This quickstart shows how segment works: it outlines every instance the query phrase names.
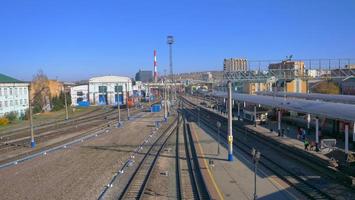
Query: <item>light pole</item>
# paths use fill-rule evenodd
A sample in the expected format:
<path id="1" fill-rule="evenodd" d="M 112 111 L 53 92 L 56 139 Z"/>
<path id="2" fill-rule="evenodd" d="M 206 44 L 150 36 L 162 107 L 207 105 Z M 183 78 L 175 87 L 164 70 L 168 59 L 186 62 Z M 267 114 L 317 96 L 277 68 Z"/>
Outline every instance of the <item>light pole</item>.
<path id="1" fill-rule="evenodd" d="M 257 165 L 260 159 L 261 155 L 261 153 L 254 148 L 253 148 L 251 153 L 253 157 L 254 169 L 254 195 L 253 199 L 255 200 L 257 199 L 256 188 L 256 179 L 257 169 Z"/>
<path id="2" fill-rule="evenodd" d="M 167 122 L 167 94 L 165 93 L 167 93 L 166 89 L 166 85 L 164 81 L 164 121 Z"/>
<path id="3" fill-rule="evenodd" d="M 218 120 L 216 124 L 217 125 L 217 129 L 218 139 L 217 154 L 220 155 L 220 130 L 221 124 Z"/>
<path id="4" fill-rule="evenodd" d="M 172 45 L 174 42 L 174 37 L 170 35 L 168 36 L 167 37 L 167 43 L 169 46 L 169 61 L 170 73 L 172 82 L 175 87 L 175 81 L 173 71 L 172 53 Z M 176 92 L 174 87 L 175 95 L 175 99 L 176 97 Z"/>
<path id="5" fill-rule="evenodd" d="M 127 120 L 130 120 L 130 115 L 128 101 L 129 92 L 128 89 L 128 83 L 125 84 L 126 88 L 126 99 L 127 113 Z"/>
<path id="6" fill-rule="evenodd" d="M 120 110 L 120 106 L 119 93 L 119 89 L 118 82 L 116 87 L 117 89 L 117 102 L 118 116 L 118 122 L 117 127 L 119 128 L 121 125 L 121 118 L 120 113 L 121 115 Z"/>
<path id="7" fill-rule="evenodd" d="M 233 161 L 233 142 L 232 125 L 232 85 L 231 81 L 228 81 L 227 85 L 228 87 L 228 103 L 227 101 L 228 108 L 228 142 L 229 146 L 228 157 L 228 161 Z"/>
<path id="8" fill-rule="evenodd" d="M 65 87 L 64 85 L 64 93 L 65 103 L 66 115 L 65 120 L 68 120 L 69 119 L 68 112 L 67 98 Z"/>
<path id="9" fill-rule="evenodd" d="M 28 87 L 28 91 L 29 107 L 30 122 L 31 138 L 31 148 L 34 148 L 36 145 L 34 137 L 34 132 L 33 121 L 32 104 L 32 100 L 30 95 L 31 93 L 31 83 Z"/>

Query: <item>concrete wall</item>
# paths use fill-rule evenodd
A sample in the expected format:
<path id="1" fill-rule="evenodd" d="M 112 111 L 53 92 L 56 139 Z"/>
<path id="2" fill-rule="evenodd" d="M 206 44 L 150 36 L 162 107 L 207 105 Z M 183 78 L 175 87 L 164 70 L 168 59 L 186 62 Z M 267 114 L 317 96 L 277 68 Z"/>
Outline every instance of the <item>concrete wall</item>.
<path id="1" fill-rule="evenodd" d="M 0 83 L 0 117 L 10 112 L 17 112 L 19 116 L 23 114 L 25 114 L 26 108 L 27 110 L 29 106 L 28 91 L 28 85 L 30 84 L 24 83 Z"/>

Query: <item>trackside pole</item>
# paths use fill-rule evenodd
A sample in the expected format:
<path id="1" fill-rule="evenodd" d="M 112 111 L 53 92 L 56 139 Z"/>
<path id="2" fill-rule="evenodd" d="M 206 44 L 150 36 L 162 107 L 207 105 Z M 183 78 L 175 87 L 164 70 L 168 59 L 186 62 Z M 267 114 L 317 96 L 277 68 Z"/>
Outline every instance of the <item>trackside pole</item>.
<path id="1" fill-rule="evenodd" d="M 229 81 L 227 82 L 228 92 L 228 146 L 229 144 L 228 153 L 228 161 L 233 161 L 233 142 L 232 125 L 232 92 L 231 81 Z"/>
<path id="2" fill-rule="evenodd" d="M 348 136 L 349 128 L 349 124 L 345 124 L 345 154 L 348 155 L 349 151 L 349 134 Z"/>

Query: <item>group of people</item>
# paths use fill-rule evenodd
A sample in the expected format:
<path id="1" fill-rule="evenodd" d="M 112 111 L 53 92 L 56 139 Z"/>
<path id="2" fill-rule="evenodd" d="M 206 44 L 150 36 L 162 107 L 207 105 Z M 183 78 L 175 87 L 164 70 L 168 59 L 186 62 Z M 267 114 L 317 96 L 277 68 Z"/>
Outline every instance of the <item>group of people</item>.
<path id="1" fill-rule="evenodd" d="M 297 139 L 298 139 L 303 141 L 304 143 L 304 149 L 308 151 L 309 150 L 319 151 L 318 150 L 317 145 L 315 141 L 311 140 L 308 138 L 307 138 L 306 134 L 306 130 L 303 128 L 298 127 L 300 128 L 298 128 Z"/>

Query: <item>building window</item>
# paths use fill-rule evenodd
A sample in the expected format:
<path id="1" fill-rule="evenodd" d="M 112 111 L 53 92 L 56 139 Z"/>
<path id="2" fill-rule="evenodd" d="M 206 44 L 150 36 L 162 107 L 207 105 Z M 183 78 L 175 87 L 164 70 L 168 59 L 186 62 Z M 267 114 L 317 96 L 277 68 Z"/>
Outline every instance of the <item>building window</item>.
<path id="1" fill-rule="evenodd" d="M 0 101 L 0 109 L 2 109 L 3 105 L 2 106 L 2 101 Z"/>
<path id="2" fill-rule="evenodd" d="M 14 95 L 17 96 L 18 94 L 18 89 L 16 88 L 14 88 Z"/>
<path id="3" fill-rule="evenodd" d="M 18 100 L 15 100 L 15 105 L 18 106 Z"/>
<path id="4" fill-rule="evenodd" d="M 77 96 L 83 96 L 83 92 L 82 91 L 78 91 L 77 94 Z"/>
<path id="5" fill-rule="evenodd" d="M 118 92 L 122 92 L 123 90 L 123 86 L 121 85 L 117 86 L 115 86 L 115 92 L 117 93 Z"/>
<path id="6" fill-rule="evenodd" d="M 25 96 L 26 94 L 27 96 L 27 88 L 23 88 Z"/>
<path id="7" fill-rule="evenodd" d="M 23 105 L 23 101 L 24 100 L 20 99 L 20 105 Z"/>
<path id="8" fill-rule="evenodd" d="M 22 95 L 22 88 L 19 88 L 19 95 Z"/>
<path id="9" fill-rule="evenodd" d="M 13 105 L 13 100 L 10 100 L 10 107 L 14 106 Z"/>
<path id="10" fill-rule="evenodd" d="M 99 86 L 99 93 L 107 93 L 107 86 Z"/>
<path id="11" fill-rule="evenodd" d="M 8 107 L 8 101 L 6 101 L 5 100 L 4 105 L 5 108 Z"/>
<path id="12" fill-rule="evenodd" d="M 4 88 L 4 96 L 7 96 L 7 88 Z"/>
<path id="13" fill-rule="evenodd" d="M 9 95 L 12 96 L 13 95 L 13 91 L 12 88 L 9 88 Z"/>

